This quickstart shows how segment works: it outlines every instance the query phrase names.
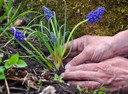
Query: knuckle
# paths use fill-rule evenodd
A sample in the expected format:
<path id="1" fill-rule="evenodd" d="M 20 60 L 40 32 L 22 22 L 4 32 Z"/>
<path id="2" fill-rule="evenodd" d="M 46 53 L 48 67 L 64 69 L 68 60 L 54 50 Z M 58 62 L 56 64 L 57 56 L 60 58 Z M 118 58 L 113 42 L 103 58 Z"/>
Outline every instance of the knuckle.
<path id="1" fill-rule="evenodd" d="M 84 35 L 83 38 L 87 38 L 91 37 L 91 35 Z"/>
<path id="2" fill-rule="evenodd" d="M 91 55 L 91 54 L 93 51 L 91 47 L 86 47 L 86 49 L 84 49 L 83 54 L 84 56 Z"/>

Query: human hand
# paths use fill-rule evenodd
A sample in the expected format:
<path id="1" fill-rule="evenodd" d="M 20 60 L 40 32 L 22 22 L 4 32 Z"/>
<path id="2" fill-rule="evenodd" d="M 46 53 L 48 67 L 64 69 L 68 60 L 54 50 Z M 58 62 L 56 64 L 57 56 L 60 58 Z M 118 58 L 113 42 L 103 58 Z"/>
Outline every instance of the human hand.
<path id="1" fill-rule="evenodd" d="M 115 91 L 128 87 L 128 59 L 126 59 L 122 57 L 117 57 L 103 61 L 99 63 L 95 63 L 83 64 L 76 66 L 72 66 L 72 67 L 68 69 L 67 68 L 65 72 L 60 75 L 64 78 L 63 79 L 70 81 L 69 82 L 69 84 L 75 87 L 77 87 L 78 84 L 81 87 L 86 87 L 94 89 L 96 89 L 98 88 L 104 83 L 103 87 L 105 88 L 109 88 L 113 90 L 110 91 Z"/>
<path id="2" fill-rule="evenodd" d="M 115 55 L 114 50 L 117 49 L 113 47 L 113 39 L 114 41 L 113 37 L 97 36 L 85 36 L 81 37 L 77 39 L 73 40 L 73 44 L 72 49 L 70 54 L 65 60 L 65 62 L 70 62 L 64 67 L 66 68 L 70 68 L 72 66 L 78 65 L 86 62 L 87 61 L 98 62 L 109 58 L 114 56 Z M 70 42 L 67 47 L 67 49 L 65 53 L 66 55 L 69 50 L 71 45 L 71 42 Z"/>

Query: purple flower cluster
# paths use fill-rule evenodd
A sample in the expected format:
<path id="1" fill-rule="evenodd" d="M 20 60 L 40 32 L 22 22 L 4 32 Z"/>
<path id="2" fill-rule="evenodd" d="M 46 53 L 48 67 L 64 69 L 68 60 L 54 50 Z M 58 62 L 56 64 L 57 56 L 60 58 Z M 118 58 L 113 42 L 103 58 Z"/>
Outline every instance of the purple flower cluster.
<path id="1" fill-rule="evenodd" d="M 91 24 L 96 23 L 101 19 L 101 18 L 105 10 L 105 8 L 104 7 L 100 7 L 94 11 L 90 11 L 92 12 L 90 13 L 86 16 L 86 19 L 88 19 L 87 23 L 93 23 Z"/>
<path id="2" fill-rule="evenodd" d="M 44 6 L 42 7 L 44 10 L 44 14 L 45 14 L 47 19 L 49 20 L 51 17 L 52 16 L 53 16 L 52 12 L 50 11 L 51 10 Z"/>
<path id="3" fill-rule="evenodd" d="M 56 38 L 53 32 L 51 32 L 51 40 L 52 42 L 56 42 Z"/>
<path id="4" fill-rule="evenodd" d="M 11 32 L 16 39 L 20 41 L 24 41 L 24 38 L 26 38 L 25 35 L 21 34 L 21 31 L 16 30 L 13 28 L 12 27 Z"/>

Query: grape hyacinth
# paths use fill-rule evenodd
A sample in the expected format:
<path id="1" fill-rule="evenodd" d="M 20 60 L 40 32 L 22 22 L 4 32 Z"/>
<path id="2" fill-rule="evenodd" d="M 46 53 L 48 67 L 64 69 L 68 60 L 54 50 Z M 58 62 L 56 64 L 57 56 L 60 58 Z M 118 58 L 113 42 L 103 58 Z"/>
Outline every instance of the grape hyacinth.
<path id="1" fill-rule="evenodd" d="M 24 38 L 26 38 L 25 35 L 21 34 L 21 31 L 15 30 L 15 28 L 13 28 L 12 27 L 11 32 L 16 39 L 20 41 L 24 41 Z"/>
<path id="2" fill-rule="evenodd" d="M 94 11 L 90 11 L 92 12 L 90 13 L 86 16 L 86 20 L 87 19 L 89 20 L 85 23 L 93 23 L 91 24 L 96 23 L 101 19 L 101 18 L 105 10 L 105 8 L 104 7 L 100 7 Z"/>
<path id="3" fill-rule="evenodd" d="M 44 10 L 44 14 L 48 16 L 45 17 L 49 20 L 51 17 L 52 15 L 53 17 L 52 11 L 49 11 L 51 10 L 44 6 L 42 7 Z"/>
<path id="4" fill-rule="evenodd" d="M 51 40 L 52 42 L 56 42 L 56 38 L 53 32 L 51 32 Z"/>

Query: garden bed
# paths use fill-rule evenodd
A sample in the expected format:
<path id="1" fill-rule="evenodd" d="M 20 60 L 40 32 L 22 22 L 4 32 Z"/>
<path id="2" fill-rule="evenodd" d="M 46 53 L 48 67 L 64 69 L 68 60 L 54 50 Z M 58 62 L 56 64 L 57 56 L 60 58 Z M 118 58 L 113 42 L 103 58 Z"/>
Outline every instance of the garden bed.
<path id="1" fill-rule="evenodd" d="M 55 71 L 52 71 L 44 70 L 42 64 L 36 62 L 29 58 L 22 58 L 27 64 L 28 66 L 24 68 L 18 68 L 14 67 L 5 72 L 7 81 L 10 91 L 11 94 L 38 94 L 42 92 L 47 86 L 53 86 L 56 91 L 55 94 L 77 94 L 80 92 L 75 88 L 73 87 L 68 85 L 65 80 L 63 83 L 52 80 L 54 79 L 54 75 L 57 74 L 59 75 L 65 70 L 62 68 L 61 67 L 59 72 Z M 17 43 L 16 42 L 16 47 L 12 47 L 8 45 L 6 47 L 2 48 L 5 51 L 11 53 L 9 54 L 14 54 L 19 53 L 20 55 L 20 52 L 24 52 L 24 53 L 29 55 L 29 53 L 25 50 Z M 7 88 L 4 80 L 1 80 L 0 83 L 0 87 L 2 90 L 2 92 L 0 94 L 7 94 Z M 41 49 L 45 54 L 49 55 L 48 51 L 44 45 L 42 43 L 42 47 Z M 40 43 L 31 41 L 31 43 L 35 46 L 39 46 L 39 44 Z M 10 58 L 10 55 L 6 54 L 8 55 L 4 55 L 4 59 L 6 60 L 6 59 Z M 113 93 L 105 93 L 108 94 L 122 94 L 124 93 L 115 92 Z M 32 50 L 32 48 L 30 48 L 24 41 L 23 45 L 24 44 Z M 5 44 L 1 42 L 0 46 L 4 45 Z M 80 94 L 88 94 L 84 92 Z M 53 94 L 51 93 L 45 93 L 48 94 Z M 38 82 L 41 81 L 41 83 Z M 50 91 L 50 89 L 47 90 Z M 51 90 L 53 90 L 52 88 Z"/>
<path id="2" fill-rule="evenodd" d="M 55 74 L 57 73 L 61 74 L 58 72 L 54 72 L 56 71 L 50 72 L 52 71 L 43 70 L 43 68 L 42 64 L 36 62 L 29 58 L 22 58 L 27 64 L 28 66 L 24 68 L 15 68 L 17 67 L 12 68 L 7 71 L 6 72 L 6 78 L 9 86 L 10 92 L 12 94 L 39 94 L 42 90 L 48 86 L 54 86 L 56 91 L 56 94 L 77 94 L 78 92 L 79 91 L 75 88 L 71 86 L 67 85 L 67 83 L 62 83 L 52 80 L 53 79 Z M 2 49 L 7 52 L 11 52 L 11 54 L 17 54 L 15 53 L 25 52 L 25 54 L 28 54 L 28 52 L 23 49 L 19 44 L 16 44 L 16 47 L 18 48 L 14 48 L 7 45 L 4 49 L 3 47 Z M 1 80 L 0 83 L 0 87 L 2 90 L 1 94 L 7 94 L 7 89 L 4 80 Z M 49 55 L 49 54 L 45 47 L 43 45 L 41 49 L 45 54 Z M 4 58 L 5 60 L 9 58 L 11 56 L 9 55 L 4 55 Z M 36 42 L 32 42 L 35 46 L 40 45 Z M 39 81 L 40 79 L 41 83 L 39 85 Z M 2 43 L 1 44 L 2 46 Z"/>
<path id="3" fill-rule="evenodd" d="M 56 74 L 60 75 L 63 71 L 64 73 L 64 68 L 62 67 L 61 66 L 59 71 L 51 71 L 44 68 L 43 65 L 34 60 L 35 57 L 33 56 L 32 58 L 32 54 L 23 48 L 17 41 L 18 40 L 13 39 L 15 37 L 11 36 L 16 34 L 14 34 L 9 33 L 12 31 L 10 31 L 11 27 L 20 26 L 21 26 L 20 29 L 24 31 L 22 33 L 27 32 L 25 31 L 22 29 L 26 28 L 28 32 L 26 35 L 33 33 L 34 32 L 30 32 L 30 30 L 34 29 L 33 30 L 35 33 L 37 29 L 29 28 L 29 30 L 28 30 L 27 26 L 25 27 L 22 27 L 26 24 L 20 22 L 20 20 L 16 25 L 16 23 L 14 24 L 15 21 L 14 21 L 12 26 L 11 22 L 8 26 L 8 19 L 4 18 L 0 24 L 0 30 L 2 30 L 3 35 L 6 35 L 5 30 L 1 29 L 1 28 L 6 27 L 8 27 L 7 33 L 9 34 L 5 37 L 4 36 L 0 37 L 0 57 L 2 57 L 2 61 L 9 59 L 12 55 L 17 54 L 19 54 L 20 58 L 20 59 L 24 60 L 27 64 L 27 67 L 23 68 L 19 68 L 15 66 L 12 67 L 4 71 L 4 73 L 6 77 L 6 79 L 2 80 L 0 80 L 0 94 L 9 94 L 10 91 L 10 94 L 89 94 L 85 92 L 87 91 L 79 92 L 79 90 L 71 86 L 66 82 L 68 81 L 61 82 L 54 79 Z M 37 38 L 33 39 L 34 35 L 34 34 L 30 37 L 30 40 L 28 37 L 29 42 L 32 43 L 33 46 L 36 47 L 40 48 L 40 52 L 41 51 L 47 56 L 51 54 L 49 52 L 42 42 L 40 46 L 40 41 L 38 41 L 38 35 Z M 23 41 L 22 44 L 26 46 L 25 47 L 34 53 L 34 55 L 39 56 L 36 51 L 31 48 L 26 41 Z M 6 6 L 2 6 L 1 17 L 4 13 L 7 8 L 3 8 Z M 123 94 L 125 93 L 118 92 L 115 92 L 111 93 L 105 93 L 108 94 Z M 38 28 L 42 26 L 40 23 L 38 24 L 36 24 Z M 10 37 L 12 39 L 11 42 L 7 43 L 9 40 Z M 4 64 L 0 62 L 0 66 L 4 66 Z M 61 41 L 61 39 L 59 40 L 64 43 L 66 41 Z M 39 28 L 39 35 L 41 31 Z M 57 46 L 55 45 L 56 49 L 58 46 L 57 44 Z M 53 26 L 53 30 L 55 29 Z M 96 93 L 92 93 L 90 94 L 94 94 Z M 62 46 L 62 45 L 60 42 L 61 46 Z M 57 55 L 59 53 L 58 51 Z M 11 11 L 11 6 L 10 9 Z M 11 19 L 11 14 L 10 17 Z M 100 94 L 102 93 L 97 93 Z M 14 16 L 13 18 L 15 18 Z M 45 63 L 44 61 L 43 63 Z M 18 22 L 18 19 L 17 20 Z M 62 39 L 62 36 L 61 37 Z M 66 36 L 65 37 L 66 39 Z M 70 38 L 69 39 L 70 41 Z M 52 42 L 53 44 L 53 41 Z M 65 63 L 64 64 L 65 66 Z"/>

